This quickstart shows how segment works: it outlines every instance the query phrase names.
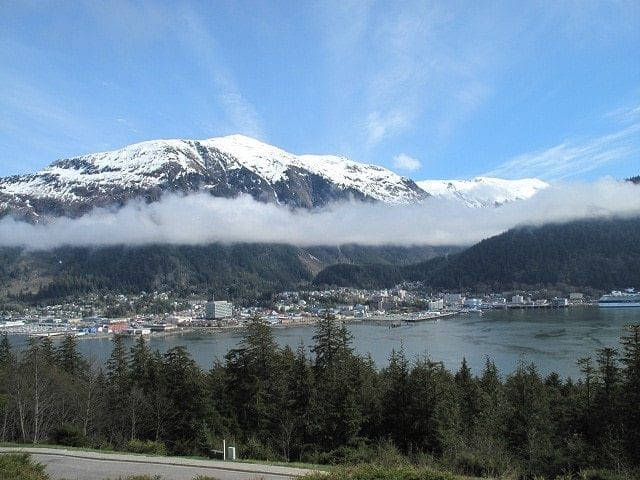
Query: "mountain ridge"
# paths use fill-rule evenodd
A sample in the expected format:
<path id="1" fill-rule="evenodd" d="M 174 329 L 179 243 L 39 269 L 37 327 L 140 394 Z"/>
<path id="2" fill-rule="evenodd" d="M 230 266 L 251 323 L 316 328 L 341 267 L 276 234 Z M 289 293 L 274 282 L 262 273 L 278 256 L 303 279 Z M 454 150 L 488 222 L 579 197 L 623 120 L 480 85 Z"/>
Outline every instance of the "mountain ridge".
<path id="1" fill-rule="evenodd" d="M 508 180 L 491 177 L 484 177 L 480 176 L 469 180 L 424 180 L 416 182 L 419 187 L 434 197 L 460 201 L 469 207 L 478 208 L 497 206 L 514 201 L 529 199 L 551 185 L 536 178 L 529 178 L 513 180 Z"/>
<path id="2" fill-rule="evenodd" d="M 303 155 L 297 156 L 250 138 L 236 135 L 205 140 L 156 140 L 143 142 L 112 151 L 80 156 L 56 161 L 43 170 L 34 174 L 0 178 L 0 215 L 12 214 L 19 218 L 35 221 L 42 215 L 78 217 L 95 207 L 120 206 L 129 200 L 141 197 L 154 202 L 165 192 L 184 192 L 205 191 L 216 197 L 231 197 L 247 194 L 258 200 L 296 207 L 311 208 L 325 205 L 332 201 L 353 198 L 366 201 L 381 201 L 389 203 L 410 203 L 428 196 L 413 181 L 381 167 L 357 163 L 343 157 Z"/>
<path id="3" fill-rule="evenodd" d="M 48 217 L 79 217 L 98 207 L 120 207 L 129 201 L 141 198 L 148 202 L 158 201 L 165 193 L 209 192 L 214 197 L 234 197 L 247 194 L 259 201 L 307 209 L 325 206 L 331 202 L 351 199 L 400 205 L 421 202 L 431 196 L 460 201 L 471 207 L 496 206 L 506 202 L 529 198 L 549 185 L 537 179 L 507 180 L 478 177 L 470 181 L 456 180 L 425 180 L 416 182 L 379 166 L 356 162 L 345 157 L 332 155 L 296 155 L 241 134 L 202 140 L 151 140 L 130 145 L 117 150 L 96 153 L 57 160 L 39 172 L 0 178 L 0 217 L 10 215 L 18 219 L 41 223 Z"/>
<path id="4" fill-rule="evenodd" d="M 471 289 L 497 292 L 514 288 L 536 288 L 561 285 L 579 288 L 586 287 L 604 291 L 619 288 L 623 285 L 633 286 L 640 285 L 640 216 L 635 217 L 580 220 L 564 223 L 517 227 L 482 241 L 460 252 L 407 266 L 389 265 L 370 266 L 338 264 L 328 267 L 316 275 L 313 283 L 318 286 L 346 286 L 367 288 L 386 287 L 405 281 L 420 281 L 434 288 L 446 290 L 458 290 Z"/>

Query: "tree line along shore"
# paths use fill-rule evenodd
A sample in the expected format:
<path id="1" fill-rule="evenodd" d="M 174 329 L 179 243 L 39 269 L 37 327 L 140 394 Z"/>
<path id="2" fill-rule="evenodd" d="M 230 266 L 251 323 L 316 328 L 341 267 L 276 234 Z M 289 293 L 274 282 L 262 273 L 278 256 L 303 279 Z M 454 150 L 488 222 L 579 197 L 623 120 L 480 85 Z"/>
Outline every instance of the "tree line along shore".
<path id="1" fill-rule="evenodd" d="M 174 455 L 207 455 L 221 446 L 223 439 L 236 447 L 240 458 L 332 464 L 354 464 L 392 455 L 418 465 L 435 465 L 460 474 L 520 478 L 567 478 L 594 469 L 613 478 L 632 478 L 640 472 L 640 325 L 628 326 L 622 335 L 619 349 L 601 348 L 588 357 L 577 359 L 582 374 L 579 379 L 563 378 L 554 373 L 542 377 L 534 364 L 519 364 L 512 373 L 503 376 L 489 357 L 480 375 L 473 375 L 465 359 L 456 371 L 448 371 L 440 361 L 426 357 L 407 358 L 403 349 L 390 351 L 387 366 L 377 367 L 370 356 L 355 354 L 349 329 L 330 315 L 317 322 L 310 353 L 302 345 L 297 349 L 277 346 L 270 328 L 257 317 L 246 325 L 240 344 L 206 370 L 199 367 L 182 345 L 162 353 L 150 349 L 142 335 L 128 351 L 121 336 L 115 336 L 111 356 L 104 365 L 92 363 L 77 351 L 75 337 L 68 336 L 56 347 L 49 338 L 31 338 L 20 353 L 11 348 L 9 336 L 0 337 L 0 442 L 45 443 Z"/>

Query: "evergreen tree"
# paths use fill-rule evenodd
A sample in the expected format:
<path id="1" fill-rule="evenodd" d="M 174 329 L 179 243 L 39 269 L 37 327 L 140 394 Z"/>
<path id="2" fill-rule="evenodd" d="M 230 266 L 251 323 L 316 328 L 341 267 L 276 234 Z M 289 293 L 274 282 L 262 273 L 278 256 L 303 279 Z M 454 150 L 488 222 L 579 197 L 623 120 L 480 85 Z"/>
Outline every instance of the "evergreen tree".
<path id="1" fill-rule="evenodd" d="M 231 402 L 232 408 L 242 430 L 251 433 L 263 442 L 268 442 L 279 421 L 278 402 L 282 396 L 283 378 L 280 360 L 280 353 L 269 326 L 258 317 L 253 317 L 246 327 L 239 348 L 229 351 L 226 357 L 226 376 L 228 397 Z"/>
<path id="2" fill-rule="evenodd" d="M 165 432 L 165 438 L 172 454 L 188 455 L 199 453 L 201 446 L 205 440 L 208 429 L 206 423 L 206 393 L 204 376 L 199 368 L 183 346 L 177 346 L 172 348 L 165 353 L 163 362 L 166 390 L 166 398 L 167 402 L 165 412 L 166 417 Z"/>
<path id="3" fill-rule="evenodd" d="M 37 352 L 38 355 L 43 363 L 47 365 L 52 366 L 56 363 L 56 350 L 53 343 L 52 339 L 48 336 L 45 337 L 32 339 L 28 340 L 29 347 L 27 355 L 31 354 L 31 352 Z"/>
<path id="4" fill-rule="evenodd" d="M 0 413 L 1 417 L 0 436 L 0 442 L 4 442 L 8 439 L 10 424 L 9 416 L 11 411 L 11 406 L 10 402 L 12 393 L 14 388 L 16 358 L 11 349 L 10 342 L 5 331 L 0 337 Z"/>
<path id="5" fill-rule="evenodd" d="M 455 409 L 455 403 L 452 378 L 446 371 L 442 363 L 432 361 L 428 358 L 418 358 L 410 374 L 411 404 L 409 417 L 412 421 L 409 437 L 413 441 L 416 448 L 436 455 L 441 454 L 448 447 L 452 432 L 457 424 L 457 413 Z"/>
<path id="6" fill-rule="evenodd" d="M 478 421 L 478 431 L 482 438 L 486 440 L 491 438 L 493 443 L 499 443 L 505 433 L 504 413 L 505 407 L 505 402 L 503 385 L 497 368 L 493 360 L 487 358 L 485 362 L 485 366 L 478 382 L 481 393 L 481 411 Z"/>
<path id="7" fill-rule="evenodd" d="M 89 367 L 86 361 L 80 352 L 78 351 L 75 337 L 71 335 L 66 335 L 58 348 L 55 355 L 57 365 L 59 365 L 62 370 L 73 376 L 77 376 L 85 374 L 88 370 Z"/>
<path id="8" fill-rule="evenodd" d="M 474 437 L 477 432 L 477 426 L 481 412 L 481 400 L 480 389 L 477 381 L 473 376 L 464 356 L 460 369 L 455 376 L 455 382 L 457 389 L 458 406 L 460 414 L 460 420 L 461 432 L 464 439 L 468 442 Z"/>
<path id="9" fill-rule="evenodd" d="M 381 393 L 382 435 L 389 435 L 399 449 L 404 452 L 408 452 L 412 443 L 411 432 L 411 412 L 412 394 L 409 376 L 410 372 L 409 363 L 405 355 L 403 345 L 399 351 L 393 349 L 389 360 L 389 366 L 381 371 L 383 389 Z"/>
<path id="10" fill-rule="evenodd" d="M 164 371 L 164 360 L 161 354 L 156 350 L 150 356 L 148 360 L 147 375 L 148 373 L 147 381 L 143 383 L 143 388 L 147 396 L 150 416 L 149 423 L 150 430 L 148 434 L 150 438 L 156 441 L 160 441 L 164 434 L 167 421 L 165 414 L 165 407 L 167 404 L 167 383 L 172 380 L 167 378 Z"/>
<path id="11" fill-rule="evenodd" d="M 600 434 L 612 427 L 617 421 L 619 402 L 619 390 L 620 374 L 617 361 L 618 353 L 615 349 L 607 347 L 597 350 L 597 363 L 598 385 L 594 397 L 594 405 L 597 412 L 598 421 L 599 425 L 598 432 Z"/>
<path id="12" fill-rule="evenodd" d="M 128 373 L 128 360 L 124 344 L 124 337 L 121 335 L 114 335 L 112 351 L 110 356 L 106 363 L 106 378 L 107 382 L 106 401 L 113 419 L 108 426 L 108 434 L 110 442 L 117 446 L 123 445 L 126 439 L 131 437 L 131 428 L 129 411 L 129 407 L 131 399 L 130 390 L 130 383 Z"/>
<path id="13" fill-rule="evenodd" d="M 152 359 L 151 349 L 149 348 L 143 335 L 139 335 L 136 340 L 135 344 L 131 347 L 129 356 L 128 369 L 128 375 L 131 382 L 147 392 L 153 387 L 150 383 L 152 379 L 151 365 Z"/>
<path id="14" fill-rule="evenodd" d="M 12 351 L 8 336 L 6 332 L 3 332 L 0 336 L 0 369 L 5 368 L 5 369 L 12 365 L 15 360 L 15 356 Z"/>
<path id="15" fill-rule="evenodd" d="M 507 438 L 511 449 L 523 462 L 525 473 L 530 476 L 536 472 L 543 471 L 548 464 L 552 453 L 551 444 L 551 431 L 548 400 L 545 387 L 534 364 L 527 365 L 521 364 L 507 379 L 505 386 L 505 396 L 508 403 L 509 412 L 507 416 Z"/>
<path id="16" fill-rule="evenodd" d="M 619 469 L 623 462 L 623 443 L 622 439 L 623 433 L 621 428 L 619 411 L 620 405 L 620 370 L 618 364 L 618 352 L 614 349 L 607 347 L 596 350 L 597 372 L 599 380 L 597 389 L 594 396 L 594 436 L 597 441 L 596 445 L 600 452 L 601 463 Z"/>
<path id="17" fill-rule="evenodd" d="M 314 368 L 317 377 L 327 380 L 331 380 L 339 374 L 345 365 L 346 361 L 353 355 L 352 341 L 352 337 L 344 324 L 338 324 L 334 315 L 327 315 L 317 321 L 316 325 L 315 332 L 312 338 L 314 344 L 311 350 L 315 357 Z"/>
<path id="18" fill-rule="evenodd" d="M 208 372 L 206 377 L 207 403 L 207 423 L 208 429 L 207 434 L 209 443 L 208 448 L 213 449 L 219 448 L 222 439 L 232 437 L 241 438 L 241 433 L 235 415 L 231 406 L 231 401 L 227 389 L 227 377 L 225 365 L 217 359 Z"/>
<path id="19" fill-rule="evenodd" d="M 592 384 L 594 379 L 595 374 L 595 370 L 592 364 L 592 359 L 589 357 L 584 357 L 577 360 L 577 363 L 580 368 L 580 372 L 582 373 L 585 387 L 585 405 L 586 411 L 590 413 L 592 404 L 593 388 Z"/>
<path id="20" fill-rule="evenodd" d="M 339 325 L 334 316 L 329 315 L 317 321 L 312 350 L 315 356 L 314 367 L 315 384 L 317 385 L 317 400 L 314 405 L 312 428 L 318 444 L 327 449 L 349 444 L 359 433 L 363 419 L 362 405 L 358 401 L 358 394 L 360 366 L 353 352 L 351 335 L 344 325 Z"/>
<path id="21" fill-rule="evenodd" d="M 627 453 L 630 459 L 635 459 L 635 466 L 639 463 L 637 459 L 640 459 L 640 408 L 638 407 L 640 404 L 640 325 L 631 325 L 626 327 L 627 332 L 621 340 L 623 350 L 621 360 L 624 367 L 622 372 L 624 381 L 623 386 L 622 405 L 622 409 L 624 421 L 624 437 Z"/>
<path id="22" fill-rule="evenodd" d="M 113 336 L 113 344 L 112 351 L 109 358 L 106 363 L 106 373 L 108 381 L 112 384 L 116 385 L 123 390 L 126 390 L 126 386 L 128 385 L 128 359 L 124 344 L 124 336 L 117 334 Z"/>

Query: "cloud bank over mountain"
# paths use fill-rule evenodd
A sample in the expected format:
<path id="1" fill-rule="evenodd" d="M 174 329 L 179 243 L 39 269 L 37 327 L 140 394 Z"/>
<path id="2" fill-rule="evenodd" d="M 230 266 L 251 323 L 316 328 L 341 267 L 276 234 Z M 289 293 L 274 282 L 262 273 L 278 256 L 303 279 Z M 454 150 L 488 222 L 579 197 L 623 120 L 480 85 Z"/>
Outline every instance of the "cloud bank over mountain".
<path id="1" fill-rule="evenodd" d="M 247 196 L 231 199 L 214 197 L 201 193 L 184 196 L 168 195 L 158 202 L 148 204 L 141 201 L 132 201 L 119 210 L 95 209 L 90 213 L 75 219 L 60 217 L 36 225 L 23 222 L 7 217 L 0 221 L 0 246 L 24 246 L 34 249 L 47 249 L 65 245 L 88 246 L 163 244 L 203 244 L 215 242 L 230 243 L 236 242 L 287 243 L 303 246 L 356 243 L 364 245 L 469 245 L 519 225 L 538 225 L 550 222 L 563 222 L 577 219 L 640 215 L 640 186 L 611 179 L 604 179 L 592 184 L 555 184 L 529 199 L 509 203 L 497 208 L 469 208 L 459 202 L 432 197 L 419 204 L 398 206 L 376 203 L 351 202 L 335 203 L 318 210 L 295 210 L 277 205 L 260 203 Z"/>

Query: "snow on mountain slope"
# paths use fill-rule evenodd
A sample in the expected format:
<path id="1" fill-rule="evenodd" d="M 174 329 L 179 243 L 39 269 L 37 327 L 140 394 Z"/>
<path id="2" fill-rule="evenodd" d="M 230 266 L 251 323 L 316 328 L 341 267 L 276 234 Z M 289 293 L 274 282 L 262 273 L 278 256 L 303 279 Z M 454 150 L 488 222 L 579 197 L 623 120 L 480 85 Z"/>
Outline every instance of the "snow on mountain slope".
<path id="1" fill-rule="evenodd" d="M 534 178 L 515 180 L 508 180 L 486 177 L 477 177 L 471 180 L 425 180 L 416 182 L 420 188 L 435 197 L 458 200 L 464 202 L 467 206 L 476 208 L 500 205 L 511 201 L 529 199 L 541 190 L 547 188 L 549 184 L 541 180 Z"/>
<path id="2" fill-rule="evenodd" d="M 241 134 L 203 140 L 154 140 L 131 145 L 115 151 L 97 153 L 57 161 L 36 174 L 0 178 L 0 217 L 9 215 L 37 222 L 40 216 L 80 216 L 96 207 L 118 207 L 133 199 L 143 199 L 149 202 L 157 201 L 165 192 L 186 193 L 200 191 L 219 197 L 251 196 L 257 200 L 304 208 L 320 207 L 333 201 L 350 199 L 382 202 L 392 204 L 409 204 L 422 201 L 430 195 L 456 199 L 472 207 L 493 206 L 516 200 L 528 198 L 549 185 L 537 179 L 509 180 L 481 177 L 470 180 L 426 180 L 418 183 L 378 166 L 359 163 L 340 156 L 322 155 L 296 155 Z"/>
<path id="3" fill-rule="evenodd" d="M 0 180 L 0 193 L 8 195 L 27 195 L 39 198 L 51 197 L 73 202 L 85 196 L 81 188 L 90 186 L 96 189 L 107 187 L 113 184 L 130 187 L 141 188 L 157 185 L 166 180 L 169 165 L 183 174 L 202 172 L 203 166 L 198 160 L 197 155 L 193 147 L 185 142 L 169 140 L 160 142 L 154 141 L 145 142 L 129 146 L 117 151 L 98 153 L 70 159 L 58 160 L 42 171 L 31 175 L 9 177 Z"/>
<path id="4" fill-rule="evenodd" d="M 202 141 L 202 144 L 228 153 L 238 159 L 241 164 L 257 173 L 270 183 L 287 180 L 287 170 L 293 167 L 318 175 L 341 187 L 357 189 L 370 198 L 388 203 L 409 203 L 423 197 L 417 189 L 407 189 L 408 179 L 400 177 L 392 171 L 378 166 L 359 163 L 340 156 L 322 155 L 294 155 L 278 148 L 241 135 L 234 135 Z"/>
<path id="5" fill-rule="evenodd" d="M 97 206 L 121 205 L 130 199 L 142 197 L 149 201 L 157 200 L 164 191 L 184 192 L 207 191 L 215 196 L 230 197 L 248 193 L 258 200 L 309 208 L 323 205 L 331 201 L 350 198 L 380 201 L 393 204 L 412 203 L 428 196 L 412 181 L 380 167 L 358 163 L 338 156 L 294 155 L 278 148 L 241 135 L 201 140 L 158 140 L 139 143 L 116 151 L 104 152 L 56 161 L 40 172 L 31 175 L 15 176 L 0 179 L 0 216 L 10 214 L 31 219 L 43 214 L 78 216 Z"/>

